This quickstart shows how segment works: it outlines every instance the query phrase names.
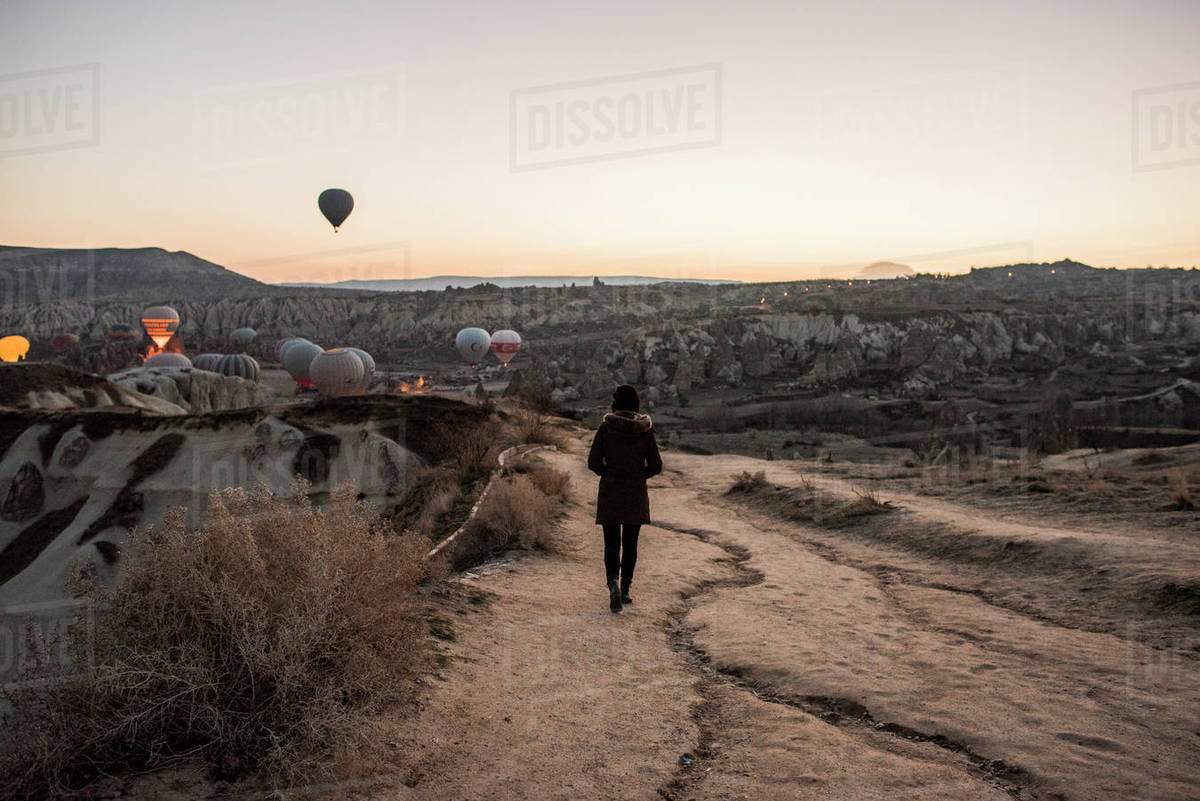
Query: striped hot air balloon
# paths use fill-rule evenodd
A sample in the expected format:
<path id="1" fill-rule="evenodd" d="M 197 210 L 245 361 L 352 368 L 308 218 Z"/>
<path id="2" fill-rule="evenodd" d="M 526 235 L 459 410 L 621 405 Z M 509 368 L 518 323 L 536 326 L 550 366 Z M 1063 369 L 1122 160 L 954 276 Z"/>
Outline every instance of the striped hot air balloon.
<path id="1" fill-rule="evenodd" d="M 169 306 L 153 306 L 144 310 L 141 317 L 141 322 L 150 338 L 160 349 L 164 347 L 178 329 L 180 324 L 180 318 L 178 312 Z"/>
<path id="2" fill-rule="evenodd" d="M 247 354 L 236 354 L 222 356 L 215 371 L 225 376 L 234 376 L 255 382 L 259 382 L 261 371 L 258 362 Z"/>
<path id="3" fill-rule="evenodd" d="M 148 367 L 171 368 L 191 368 L 193 364 L 189 358 L 182 354 L 165 352 L 156 354 L 145 360 L 143 366 Z"/>
<path id="4" fill-rule="evenodd" d="M 191 359 L 193 367 L 197 369 L 212 372 L 217 372 L 217 366 L 221 359 L 224 358 L 224 354 L 214 353 L 205 353 L 196 356 Z"/>
<path id="5" fill-rule="evenodd" d="M 336 348 L 331 350 L 319 353 L 313 358 L 309 370 L 313 386 L 324 396 L 335 397 L 361 394 L 364 374 L 364 363 L 358 355 L 347 349 Z"/>

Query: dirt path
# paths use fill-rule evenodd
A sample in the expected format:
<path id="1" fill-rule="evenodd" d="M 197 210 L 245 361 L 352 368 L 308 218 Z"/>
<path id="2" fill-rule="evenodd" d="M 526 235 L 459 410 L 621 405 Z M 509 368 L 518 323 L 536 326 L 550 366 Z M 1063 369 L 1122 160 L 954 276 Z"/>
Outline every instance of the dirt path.
<path id="1" fill-rule="evenodd" d="M 651 484 L 655 526 L 644 528 L 633 606 L 617 616 L 606 610 L 598 529 L 591 519 L 594 486 L 577 451 L 552 457 L 556 467 L 571 472 L 578 500 L 563 531 L 564 554 L 523 558 L 482 572 L 471 582 L 495 596 L 485 612 L 456 620 L 452 657 L 407 738 L 412 754 L 405 797 L 423 799 L 739 799 L 1195 799 L 1200 781 L 1200 676 L 1194 659 L 1111 635 L 1065 627 L 1003 608 L 974 595 L 904 579 L 922 569 L 919 554 L 873 555 L 831 547 L 828 533 L 764 518 L 718 500 L 734 472 L 764 463 L 733 457 L 667 456 L 667 472 Z"/>

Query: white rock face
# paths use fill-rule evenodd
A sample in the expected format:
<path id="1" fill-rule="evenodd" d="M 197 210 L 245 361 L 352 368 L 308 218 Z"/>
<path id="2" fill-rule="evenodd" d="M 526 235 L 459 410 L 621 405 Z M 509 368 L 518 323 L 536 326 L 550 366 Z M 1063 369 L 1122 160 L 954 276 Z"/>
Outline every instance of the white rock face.
<path id="1" fill-rule="evenodd" d="M 121 387 L 171 403 L 187 412 L 197 413 L 264 405 L 278 399 L 263 385 L 234 376 L 226 376 L 192 368 L 155 368 L 140 367 L 119 372 L 109 376 L 109 380 Z"/>

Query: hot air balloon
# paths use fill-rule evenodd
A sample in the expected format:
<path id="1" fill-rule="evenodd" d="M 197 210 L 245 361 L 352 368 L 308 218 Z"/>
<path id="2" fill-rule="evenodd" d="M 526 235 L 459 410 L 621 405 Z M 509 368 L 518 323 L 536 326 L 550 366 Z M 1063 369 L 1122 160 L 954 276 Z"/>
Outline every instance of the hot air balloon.
<path id="1" fill-rule="evenodd" d="M 505 368 L 520 350 L 522 339 L 516 331 L 504 329 L 491 334 L 491 350 Z"/>
<path id="2" fill-rule="evenodd" d="M 180 322 L 179 314 L 173 308 L 166 306 L 152 306 L 142 312 L 141 322 L 147 333 L 158 348 L 162 349 L 178 329 Z"/>
<path id="3" fill-rule="evenodd" d="M 349 347 L 344 349 L 357 355 L 363 363 L 364 369 L 364 376 L 361 385 L 361 391 L 365 392 L 369 386 L 376 370 L 376 363 L 372 356 L 366 351 L 359 348 Z"/>
<path id="4" fill-rule="evenodd" d="M 323 353 L 324 349 L 319 346 L 305 340 L 306 341 L 288 343 L 282 354 L 282 363 L 284 368 L 300 387 L 306 388 L 313 386 L 310 374 L 310 365 L 318 354 Z M 356 363 L 361 364 L 355 356 Z"/>
<path id="5" fill-rule="evenodd" d="M 243 327 L 234 330 L 231 334 L 230 338 L 232 343 L 237 347 L 242 348 L 246 348 L 256 337 L 257 333 L 253 328 Z"/>
<path id="6" fill-rule="evenodd" d="M 52 348 L 57 353 L 61 353 L 79 344 L 79 338 L 76 334 L 70 333 L 62 333 L 55 336 L 51 341 Z"/>
<path id="7" fill-rule="evenodd" d="M 274 348 L 275 356 L 277 361 L 281 360 L 282 357 L 281 352 L 284 345 L 297 337 L 285 337 L 276 341 Z"/>
<path id="8" fill-rule="evenodd" d="M 222 356 L 215 371 L 225 376 L 235 376 L 255 382 L 259 381 L 261 371 L 258 362 L 248 355 L 244 354 Z"/>
<path id="9" fill-rule="evenodd" d="M 149 367 L 172 368 L 192 368 L 193 364 L 189 358 L 182 354 L 165 352 L 156 354 L 145 360 L 142 366 Z"/>
<path id="10" fill-rule="evenodd" d="M 304 344 L 312 344 L 310 340 L 299 337 L 293 337 L 288 339 L 279 346 L 278 352 L 281 364 L 289 349 L 297 345 Z"/>
<path id="11" fill-rule="evenodd" d="M 225 357 L 224 354 L 212 353 L 205 353 L 196 356 L 191 359 L 192 365 L 195 369 L 213 372 L 217 372 L 217 366 L 221 359 Z"/>
<path id="12" fill-rule="evenodd" d="M 352 212 L 354 204 L 353 199 L 349 192 L 341 189 L 325 189 L 318 198 L 318 207 L 337 233 L 338 228 Z"/>
<path id="13" fill-rule="evenodd" d="M 25 337 L 17 335 L 6 336 L 0 339 L 0 361 L 12 363 L 25 359 L 30 347 L 30 342 Z"/>
<path id="14" fill-rule="evenodd" d="M 459 331 L 455 339 L 455 345 L 462 358 L 473 365 L 478 364 L 489 349 L 491 342 L 491 337 L 483 328 L 471 327 Z"/>
<path id="15" fill-rule="evenodd" d="M 324 396 L 335 397 L 360 394 L 364 375 L 364 364 L 359 356 L 347 349 L 337 348 L 317 354 L 312 360 L 309 370 L 313 386 Z"/>

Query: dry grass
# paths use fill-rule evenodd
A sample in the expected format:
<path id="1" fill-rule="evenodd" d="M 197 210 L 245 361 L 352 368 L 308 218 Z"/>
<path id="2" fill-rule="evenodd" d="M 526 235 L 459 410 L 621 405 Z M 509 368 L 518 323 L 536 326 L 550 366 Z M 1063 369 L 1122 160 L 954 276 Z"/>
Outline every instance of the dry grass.
<path id="1" fill-rule="evenodd" d="M 851 497 L 819 490 L 809 478 L 803 476 L 798 486 L 786 487 L 768 482 L 764 470 L 753 474 L 745 472 L 736 477 L 726 495 L 747 503 L 754 503 L 777 515 L 793 521 L 826 525 L 839 525 L 854 519 L 888 512 L 894 509 L 889 503 L 880 500 L 875 490 L 864 486 L 856 486 Z"/>
<path id="2" fill-rule="evenodd" d="M 185 529 L 183 509 L 169 511 L 161 528 L 147 528 L 131 535 L 125 579 L 115 591 L 107 591 L 84 574 L 74 587 L 96 601 L 93 670 L 48 688 L 7 693 L 16 710 L 0 734 L 0 771 L 6 778 L 0 797 L 13 799 L 61 795 L 101 774 L 154 768 L 182 758 L 200 759 L 220 778 L 260 772 L 276 782 L 294 782 L 328 776 L 330 756 L 354 752 L 367 759 L 381 747 L 368 726 L 373 715 L 411 700 L 415 680 L 426 667 L 426 634 L 408 599 L 425 570 L 426 539 L 396 535 L 369 505 L 356 501 L 357 489 L 345 484 L 324 508 L 312 508 L 303 482 L 296 482 L 289 500 L 265 490 L 229 489 L 213 495 L 201 527 Z"/>
<path id="3" fill-rule="evenodd" d="M 562 507 L 569 496 L 569 476 L 545 467 L 538 467 L 525 474 L 520 473 L 498 479 L 462 535 L 455 541 L 451 559 L 457 570 L 475 564 L 492 554 L 512 548 L 551 551 L 557 548 L 555 536 Z"/>
<path id="4" fill-rule="evenodd" d="M 566 440 L 563 434 L 553 423 L 554 419 L 552 415 L 529 408 L 522 408 L 517 411 L 513 418 L 512 427 L 515 444 L 538 444 L 553 445 L 560 448 L 564 447 Z"/>
<path id="5" fill-rule="evenodd" d="M 453 464 L 459 473 L 465 476 L 475 475 L 490 471 L 495 464 L 499 451 L 497 432 L 495 422 L 490 421 L 474 425 L 443 426 L 438 429 L 437 437 L 442 444 L 446 457 L 445 461 Z"/>

